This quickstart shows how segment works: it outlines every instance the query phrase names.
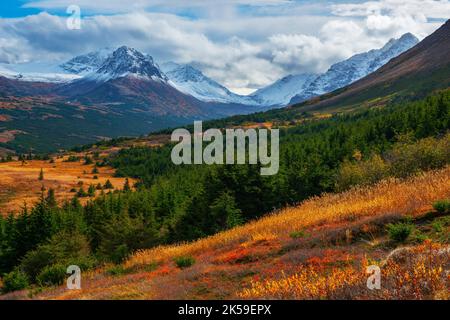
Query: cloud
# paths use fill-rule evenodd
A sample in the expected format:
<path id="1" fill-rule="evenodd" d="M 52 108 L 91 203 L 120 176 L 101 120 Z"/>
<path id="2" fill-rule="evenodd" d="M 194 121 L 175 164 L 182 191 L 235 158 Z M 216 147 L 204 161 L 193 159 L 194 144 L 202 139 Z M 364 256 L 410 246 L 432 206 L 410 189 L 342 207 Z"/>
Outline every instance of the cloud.
<path id="1" fill-rule="evenodd" d="M 338 4 L 332 5 L 333 13 L 337 15 L 351 17 L 359 16 L 363 17 L 377 15 L 397 16 L 402 15 L 416 16 L 419 15 L 434 19 L 447 19 L 450 15 L 450 4 L 448 0 L 381 0 L 379 1 L 364 1 L 360 3 L 342 4 Z"/>
<path id="2" fill-rule="evenodd" d="M 236 91 L 246 91 L 267 85 L 288 74 L 308 72 L 323 72 L 333 63 L 343 60 L 354 54 L 383 46 L 391 37 L 398 37 L 407 32 L 411 32 L 420 37 L 425 37 L 436 29 L 442 22 L 428 21 L 450 15 L 448 7 L 449 1 L 385 0 L 360 3 L 326 5 L 301 1 L 268 0 L 204 1 L 196 0 L 188 2 L 192 12 L 207 10 L 194 18 L 167 10 L 133 10 L 125 1 L 59 0 L 32 1 L 26 5 L 50 9 L 75 3 L 90 6 L 98 12 L 103 12 L 104 5 L 117 10 L 125 5 L 133 12 L 109 14 L 95 14 L 83 17 L 81 30 L 69 30 L 66 25 L 66 17 L 45 12 L 27 17 L 0 20 L 0 62 L 14 63 L 30 60 L 65 59 L 103 47 L 115 47 L 125 44 L 151 54 L 158 62 L 173 61 L 193 64 L 211 77 Z M 141 7 L 164 5 L 173 8 L 187 6 L 187 2 L 179 0 L 164 0 L 146 1 L 142 0 L 132 2 Z M 222 15 L 212 9 L 212 4 L 221 3 L 231 9 Z M 239 8 L 235 5 L 246 5 Z"/>
<path id="3" fill-rule="evenodd" d="M 332 5 L 332 13 L 338 16 L 350 18 L 364 18 L 369 35 L 384 35 L 397 36 L 406 32 L 411 32 L 422 38 L 428 35 L 436 29 L 441 23 L 439 22 L 431 22 L 428 20 L 437 20 L 446 21 L 450 16 L 450 2 L 446 0 L 381 0 L 379 1 L 366 1 L 361 3 L 343 4 L 338 4 Z"/>
<path id="4" fill-rule="evenodd" d="M 174 9 L 189 8 L 206 8 L 210 9 L 219 6 L 221 7 L 226 6 L 226 7 L 239 5 L 260 6 L 267 6 L 283 4 L 288 4 L 290 0 L 216 0 L 212 1 L 198 0 L 135 0 L 131 2 L 120 0 L 99 0 L 95 1 L 87 0 L 33 0 L 24 4 L 24 7 L 28 8 L 49 9 L 64 9 L 71 5 L 77 5 L 84 10 L 89 12 L 102 13 L 108 12 L 121 13 L 156 8 L 170 8 Z"/>

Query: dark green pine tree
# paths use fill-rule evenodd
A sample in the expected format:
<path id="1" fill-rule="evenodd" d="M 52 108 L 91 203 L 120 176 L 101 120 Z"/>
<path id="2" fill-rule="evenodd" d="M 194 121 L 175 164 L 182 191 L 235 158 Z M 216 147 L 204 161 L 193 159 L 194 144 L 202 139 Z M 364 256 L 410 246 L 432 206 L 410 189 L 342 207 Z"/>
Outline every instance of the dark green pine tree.
<path id="1" fill-rule="evenodd" d="M 128 178 L 126 178 L 125 181 L 123 189 L 124 192 L 128 192 L 132 190 L 131 189 Z"/>
<path id="2" fill-rule="evenodd" d="M 32 242 L 35 246 L 47 240 L 53 233 L 52 213 L 44 198 L 44 193 L 42 193 L 40 201 L 36 205 L 32 210 L 29 218 L 30 222 L 30 231 Z"/>
<path id="3" fill-rule="evenodd" d="M 41 168 L 38 178 L 39 182 L 40 181 L 44 180 L 44 172 L 42 168 Z"/>
<path id="4" fill-rule="evenodd" d="M 237 206 L 235 200 L 233 196 L 230 192 L 223 192 L 214 202 L 210 207 L 211 223 L 215 223 L 212 232 L 215 233 L 237 226 L 243 223 L 243 218 L 241 214 L 241 210 Z"/>
<path id="5" fill-rule="evenodd" d="M 114 187 L 109 179 L 105 182 L 104 187 L 104 189 L 108 190 L 109 189 L 114 189 Z"/>
<path id="6" fill-rule="evenodd" d="M 96 190 L 95 186 L 91 184 L 88 189 L 87 195 L 90 197 L 94 197 L 95 195 Z"/>
<path id="7" fill-rule="evenodd" d="M 55 190 L 51 188 L 49 188 L 45 200 L 47 204 L 47 206 L 51 208 L 55 208 L 57 205 L 57 203 L 55 195 Z"/>

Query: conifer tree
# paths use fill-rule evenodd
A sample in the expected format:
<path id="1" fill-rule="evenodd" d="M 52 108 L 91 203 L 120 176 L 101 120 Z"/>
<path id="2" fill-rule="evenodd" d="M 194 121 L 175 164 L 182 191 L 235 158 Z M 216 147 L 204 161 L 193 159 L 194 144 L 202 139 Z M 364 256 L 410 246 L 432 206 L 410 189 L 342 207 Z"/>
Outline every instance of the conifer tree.
<path id="1" fill-rule="evenodd" d="M 114 186 L 112 184 L 109 179 L 105 182 L 104 187 L 104 189 L 114 189 Z"/>
<path id="2" fill-rule="evenodd" d="M 132 190 L 131 189 L 128 178 L 126 178 L 125 181 L 123 189 L 124 192 L 128 192 Z"/>
<path id="3" fill-rule="evenodd" d="M 95 192 L 96 190 L 95 186 L 91 184 L 88 189 L 88 195 L 89 197 L 93 197 L 95 196 Z"/>

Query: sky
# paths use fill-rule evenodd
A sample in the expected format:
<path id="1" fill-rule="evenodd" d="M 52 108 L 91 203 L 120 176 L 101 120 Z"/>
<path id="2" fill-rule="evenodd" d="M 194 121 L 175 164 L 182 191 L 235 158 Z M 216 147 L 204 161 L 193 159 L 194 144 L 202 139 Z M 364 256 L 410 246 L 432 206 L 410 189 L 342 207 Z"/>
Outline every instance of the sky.
<path id="1" fill-rule="evenodd" d="M 246 94 L 265 86 L 289 74 L 325 72 L 332 64 L 348 58 L 354 54 L 381 47 L 392 38 L 398 38 L 409 31 L 422 40 L 450 18 L 450 0 L 284 0 L 56 0 L 0 0 L 0 63 L 15 63 L 51 61 L 63 61 L 76 55 L 107 47 L 114 48 L 123 45 L 130 46 L 149 54 L 159 63 L 170 61 L 191 64 L 236 93 Z M 67 22 L 71 17 L 66 8 L 74 5 L 80 8 L 81 20 L 80 29 L 69 28 Z"/>

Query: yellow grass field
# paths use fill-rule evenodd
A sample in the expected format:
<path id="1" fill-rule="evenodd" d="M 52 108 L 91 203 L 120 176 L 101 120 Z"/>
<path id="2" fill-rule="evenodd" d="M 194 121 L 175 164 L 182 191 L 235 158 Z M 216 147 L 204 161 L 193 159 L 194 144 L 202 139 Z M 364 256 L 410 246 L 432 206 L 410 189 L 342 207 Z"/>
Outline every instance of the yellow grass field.
<path id="1" fill-rule="evenodd" d="M 23 207 L 25 202 L 29 208 L 39 199 L 43 185 L 45 189 L 54 188 L 57 200 L 61 202 L 67 199 L 71 199 L 75 194 L 69 190 L 74 189 L 78 190 L 80 187 L 79 183 L 82 182 L 85 190 L 92 184 L 97 185 L 98 183 L 103 184 L 109 179 L 115 188 L 122 189 L 125 179 L 113 177 L 114 169 L 106 167 L 98 168 L 99 172 L 98 174 L 91 174 L 95 165 L 85 165 L 81 162 L 64 162 L 67 157 L 55 159 L 55 162 L 33 160 L 24 162 L 16 161 L 4 163 L 0 163 L 0 214 L 5 215 L 11 212 L 16 213 Z M 44 171 L 44 180 L 40 181 L 39 176 L 41 169 Z M 89 198 L 82 198 L 81 201 L 84 202 Z M 99 178 L 94 180 L 95 175 Z"/>
<path id="2" fill-rule="evenodd" d="M 250 298 L 267 299 L 449 299 L 450 280 L 449 276 L 450 260 L 450 250 L 447 242 L 441 239 L 449 236 L 449 226 L 441 234 L 435 239 L 409 243 L 398 256 L 405 261 L 399 263 L 392 244 L 386 234 L 386 224 L 411 216 L 419 228 L 427 232 L 432 229 L 423 221 L 429 221 L 433 203 L 438 200 L 450 198 L 450 166 L 440 171 L 430 172 L 402 181 L 393 179 L 385 181 L 371 187 L 358 188 L 339 194 L 328 194 L 308 200 L 297 206 L 282 210 L 259 220 L 193 243 L 159 247 L 135 253 L 124 265 L 103 267 L 83 275 L 82 290 L 67 291 L 64 287 L 45 290 L 32 298 L 39 299 L 245 299 Z M 368 291 L 366 284 L 367 275 L 365 268 L 370 263 L 382 267 L 384 286 L 382 290 Z M 192 257 L 196 263 L 186 268 L 179 267 L 175 261 L 180 257 Z M 4 298 L 24 298 L 26 293 L 15 293 Z M 431 219 L 440 219 L 435 213 L 431 213 Z"/>

